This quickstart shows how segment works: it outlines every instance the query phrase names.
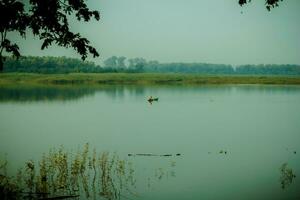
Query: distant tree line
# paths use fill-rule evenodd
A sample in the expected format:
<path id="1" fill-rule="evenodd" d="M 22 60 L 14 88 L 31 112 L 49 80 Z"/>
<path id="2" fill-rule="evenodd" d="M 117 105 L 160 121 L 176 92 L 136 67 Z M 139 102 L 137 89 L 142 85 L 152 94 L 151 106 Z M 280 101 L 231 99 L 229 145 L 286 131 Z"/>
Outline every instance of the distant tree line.
<path id="1" fill-rule="evenodd" d="M 101 73 L 110 72 L 116 73 L 120 72 L 133 73 L 149 72 L 154 73 L 190 73 L 213 74 L 221 74 L 228 75 L 232 74 L 243 75 L 300 75 L 300 65 L 292 65 L 288 64 L 282 65 L 274 64 L 246 65 L 242 65 L 234 67 L 232 65 L 200 63 L 160 63 L 154 60 L 148 61 L 143 58 L 132 58 L 128 59 L 123 56 L 119 57 L 113 56 L 103 61 L 103 66 L 98 65 L 93 62 L 87 61 L 83 61 L 79 59 L 63 57 L 37 57 L 29 56 L 27 57 L 23 57 L 17 60 L 11 57 L 7 57 L 4 67 L 4 72 L 21 72 L 44 73 L 72 73 L 76 72 L 93 73 Z"/>
<path id="2" fill-rule="evenodd" d="M 13 57 L 7 57 L 4 66 L 4 72 L 16 72 L 49 73 L 61 73 L 82 72 L 101 72 L 102 68 L 98 65 L 95 65 L 95 63 L 87 61 L 83 61 L 79 59 L 63 57 L 41 57 L 30 56 L 26 57 L 22 57 L 18 59 L 14 59 Z"/>

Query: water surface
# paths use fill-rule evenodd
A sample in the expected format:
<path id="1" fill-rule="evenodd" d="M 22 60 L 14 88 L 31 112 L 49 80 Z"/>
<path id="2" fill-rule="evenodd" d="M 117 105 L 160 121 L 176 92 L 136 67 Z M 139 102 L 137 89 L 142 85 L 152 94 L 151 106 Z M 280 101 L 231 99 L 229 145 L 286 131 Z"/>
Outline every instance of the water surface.
<path id="1" fill-rule="evenodd" d="M 282 164 L 286 163 L 296 175 L 300 175 L 300 87 L 296 86 L 229 86 L 116 86 L 94 87 L 18 87 L 0 88 L 0 152 L 6 156 L 13 171 L 30 159 L 37 160 L 50 149 L 62 145 L 70 151 L 75 151 L 87 142 L 99 152 L 115 152 L 120 156 L 133 164 L 137 181 L 135 191 L 137 195 L 131 196 L 130 199 L 296 199 L 300 197 L 300 182 L 298 176 L 283 190 L 280 182 Z M 173 154 L 169 157 L 155 156 L 127 156 L 138 153 L 165 154 Z M 159 101 L 151 104 L 146 101 L 149 96 L 159 97 Z"/>

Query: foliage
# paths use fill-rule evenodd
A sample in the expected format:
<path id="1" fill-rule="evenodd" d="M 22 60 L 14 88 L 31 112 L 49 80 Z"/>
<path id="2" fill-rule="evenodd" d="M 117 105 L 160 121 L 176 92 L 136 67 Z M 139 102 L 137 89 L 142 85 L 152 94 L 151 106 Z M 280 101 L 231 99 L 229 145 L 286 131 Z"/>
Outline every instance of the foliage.
<path id="1" fill-rule="evenodd" d="M 121 57 L 113 56 L 104 61 L 104 67 L 101 67 L 92 62 L 82 61 L 78 59 L 62 57 L 23 57 L 17 60 L 11 57 L 8 57 L 4 65 L 4 72 L 21 72 L 44 73 L 50 74 L 51 73 L 72 73 L 83 72 L 92 73 L 115 72 L 119 72 L 138 73 L 142 72 L 155 73 L 195 73 L 216 75 L 214 74 L 223 75 L 300 75 L 300 65 L 280 65 L 270 64 L 266 65 L 262 64 L 258 65 L 242 65 L 235 68 L 231 65 L 219 64 L 197 63 L 160 63 L 157 61 L 148 61 L 143 58 L 135 58 L 129 59 L 126 63 L 126 57 L 122 56 Z"/>
<path id="2" fill-rule="evenodd" d="M 47 73 L 59 73 L 80 72 L 101 72 L 102 68 L 98 65 L 95 65 L 95 63 L 86 61 L 82 61 L 79 59 L 70 58 L 62 57 L 34 57 L 28 56 L 30 57 L 23 57 L 17 60 L 11 57 L 7 57 L 7 59 L 4 65 L 4 72 L 24 72 Z"/>
<path id="3" fill-rule="evenodd" d="M 293 180 L 294 178 L 295 180 L 296 176 L 291 168 L 288 168 L 288 164 L 286 163 L 284 163 L 280 168 L 281 178 L 280 176 L 280 181 L 282 189 L 284 189 L 292 184 Z"/>
<path id="4" fill-rule="evenodd" d="M 116 154 L 102 153 L 98 155 L 94 149 L 91 153 L 88 143 L 83 149 L 75 154 L 70 154 L 62 147 L 57 150 L 53 149 L 37 163 L 33 161 L 28 161 L 23 168 L 20 169 L 16 177 L 10 177 L 5 173 L 6 162 L 0 166 L 0 198 L 4 200 L 13 199 L 65 199 L 69 198 L 73 199 L 83 195 L 87 199 L 97 199 L 102 198 L 110 200 L 115 199 L 120 199 L 121 195 L 132 195 L 131 188 L 135 187 L 134 171 L 130 162 L 120 159 Z"/>
<path id="5" fill-rule="evenodd" d="M 235 74 L 257 75 L 300 75 L 300 65 L 293 65 L 289 64 L 281 65 L 270 64 L 264 65 L 265 64 L 262 64 L 258 65 L 244 65 L 238 66 L 235 70 Z"/>
<path id="6" fill-rule="evenodd" d="M 20 194 L 21 190 L 18 186 L 17 180 L 10 179 L 12 178 L 7 175 L 7 161 L 5 161 L 0 163 L 0 198 L 6 200 L 15 200 L 20 199 Z"/>
<path id="7" fill-rule="evenodd" d="M 71 47 L 75 49 L 81 56 L 83 60 L 86 58 L 88 53 L 92 54 L 95 58 L 99 55 L 95 48 L 91 46 L 89 40 L 83 37 L 78 33 L 73 33 L 69 27 L 68 16 L 75 15 L 78 21 L 84 20 L 86 22 L 94 18 L 99 21 L 100 16 L 98 11 L 90 11 L 84 0 L 29 0 L 27 9 L 25 9 L 25 3 L 17 0 L 0 0 L 0 11 L 1 15 L 0 26 L 1 37 L 0 50 L 0 71 L 2 71 L 4 58 L 1 54 L 5 51 L 18 58 L 20 54 L 18 45 L 7 39 L 7 32 L 18 32 L 25 39 L 27 29 L 30 29 L 34 35 L 43 41 L 41 49 L 45 49 L 54 43 L 57 45 L 68 48 Z"/>
<path id="8" fill-rule="evenodd" d="M 266 9 L 269 11 L 273 8 L 277 7 L 279 6 L 279 2 L 281 2 L 284 0 L 265 0 Z M 241 6 L 242 6 L 246 4 L 251 2 L 253 0 L 239 0 L 240 7 Z"/>

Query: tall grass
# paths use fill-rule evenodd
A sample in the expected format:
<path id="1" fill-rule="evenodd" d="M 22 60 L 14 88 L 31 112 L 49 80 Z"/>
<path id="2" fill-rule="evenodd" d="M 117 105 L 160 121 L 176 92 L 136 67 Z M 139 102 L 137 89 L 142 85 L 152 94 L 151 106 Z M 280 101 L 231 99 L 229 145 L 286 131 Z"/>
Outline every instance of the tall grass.
<path id="1" fill-rule="evenodd" d="M 7 162 L 3 161 L 0 166 L 0 193 L 1 199 L 41 199 L 78 198 L 84 195 L 86 199 L 95 199 L 104 198 L 109 200 L 116 199 L 120 199 L 121 195 L 130 195 L 134 193 L 130 190 L 135 187 L 134 172 L 132 166 L 128 161 L 120 159 L 116 154 L 112 154 L 105 152 L 97 155 L 96 150 L 91 151 L 87 143 L 82 150 L 74 154 L 68 152 L 62 147 L 57 150 L 52 150 L 43 156 L 41 160 L 37 163 L 33 161 L 28 161 L 25 166 L 19 169 L 15 177 L 7 175 Z"/>
<path id="2" fill-rule="evenodd" d="M 111 84 L 150 84 L 154 85 L 171 84 L 192 84 L 196 85 L 211 84 L 281 84 L 285 85 L 290 84 L 300 84 L 300 76 L 257 76 L 229 75 L 214 75 L 192 74 L 161 73 L 154 74 L 152 73 L 107 73 L 91 74 L 85 73 L 44 75 L 44 74 L 5 73 L 0 75 L 0 85 L 19 84 L 53 84 L 57 85 L 74 84 L 92 84 L 96 85 Z"/>

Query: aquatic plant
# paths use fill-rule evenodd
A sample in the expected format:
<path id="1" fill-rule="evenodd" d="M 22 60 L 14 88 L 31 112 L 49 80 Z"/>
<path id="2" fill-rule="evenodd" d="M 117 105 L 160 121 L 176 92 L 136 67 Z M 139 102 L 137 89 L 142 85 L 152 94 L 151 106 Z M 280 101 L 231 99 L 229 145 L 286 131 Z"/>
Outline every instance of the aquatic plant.
<path id="1" fill-rule="evenodd" d="M 7 162 L 5 158 L 0 164 L 0 199 L 6 200 L 15 199 L 28 199 L 32 200 L 41 199 L 77 199 L 81 198 L 86 199 L 103 199 L 112 200 L 124 198 L 128 199 L 138 196 L 135 191 L 137 180 L 135 177 L 135 170 L 132 162 L 120 158 L 118 154 L 106 152 L 97 153 L 95 149 L 91 151 L 88 142 L 83 148 L 75 153 L 67 151 L 62 145 L 57 149 L 53 148 L 38 161 L 29 160 L 23 167 L 18 169 L 16 176 L 8 176 L 7 171 Z M 160 181 L 164 178 L 175 177 L 174 167 L 176 166 L 176 161 L 171 161 L 168 166 L 173 169 L 167 170 L 160 167 L 155 169 L 154 179 L 147 178 L 148 188 L 151 186 L 151 181 Z M 164 154 L 162 155 L 154 155 L 157 157 L 169 157 L 170 154 Z"/>
<path id="2" fill-rule="evenodd" d="M 112 155 L 106 152 L 97 155 L 96 150 L 91 153 L 89 149 L 89 144 L 86 144 L 82 150 L 73 155 L 65 150 L 62 145 L 58 150 L 53 149 L 47 154 L 43 155 L 42 159 L 37 164 L 31 160 L 25 163 L 25 167 L 19 169 L 16 177 L 11 177 L 7 175 L 7 161 L 0 162 L 0 199 L 32 199 L 71 198 L 78 198 L 83 195 L 88 199 L 98 199 L 101 197 L 109 200 L 120 199 L 122 193 L 128 193 L 134 185 L 133 176 L 134 171 L 132 165 L 121 159 L 115 154 Z"/>
<path id="3" fill-rule="evenodd" d="M 21 191 L 17 184 L 18 182 L 7 175 L 7 162 L 6 160 L 0 163 L 0 199 L 5 200 L 15 200 L 20 199 L 21 193 Z"/>
<path id="4" fill-rule="evenodd" d="M 296 176 L 291 168 L 288 168 L 288 164 L 286 163 L 284 163 L 280 168 L 281 178 L 280 176 L 280 181 L 282 189 L 284 189 L 292 184 L 293 180 L 294 178 L 295 180 Z"/>

